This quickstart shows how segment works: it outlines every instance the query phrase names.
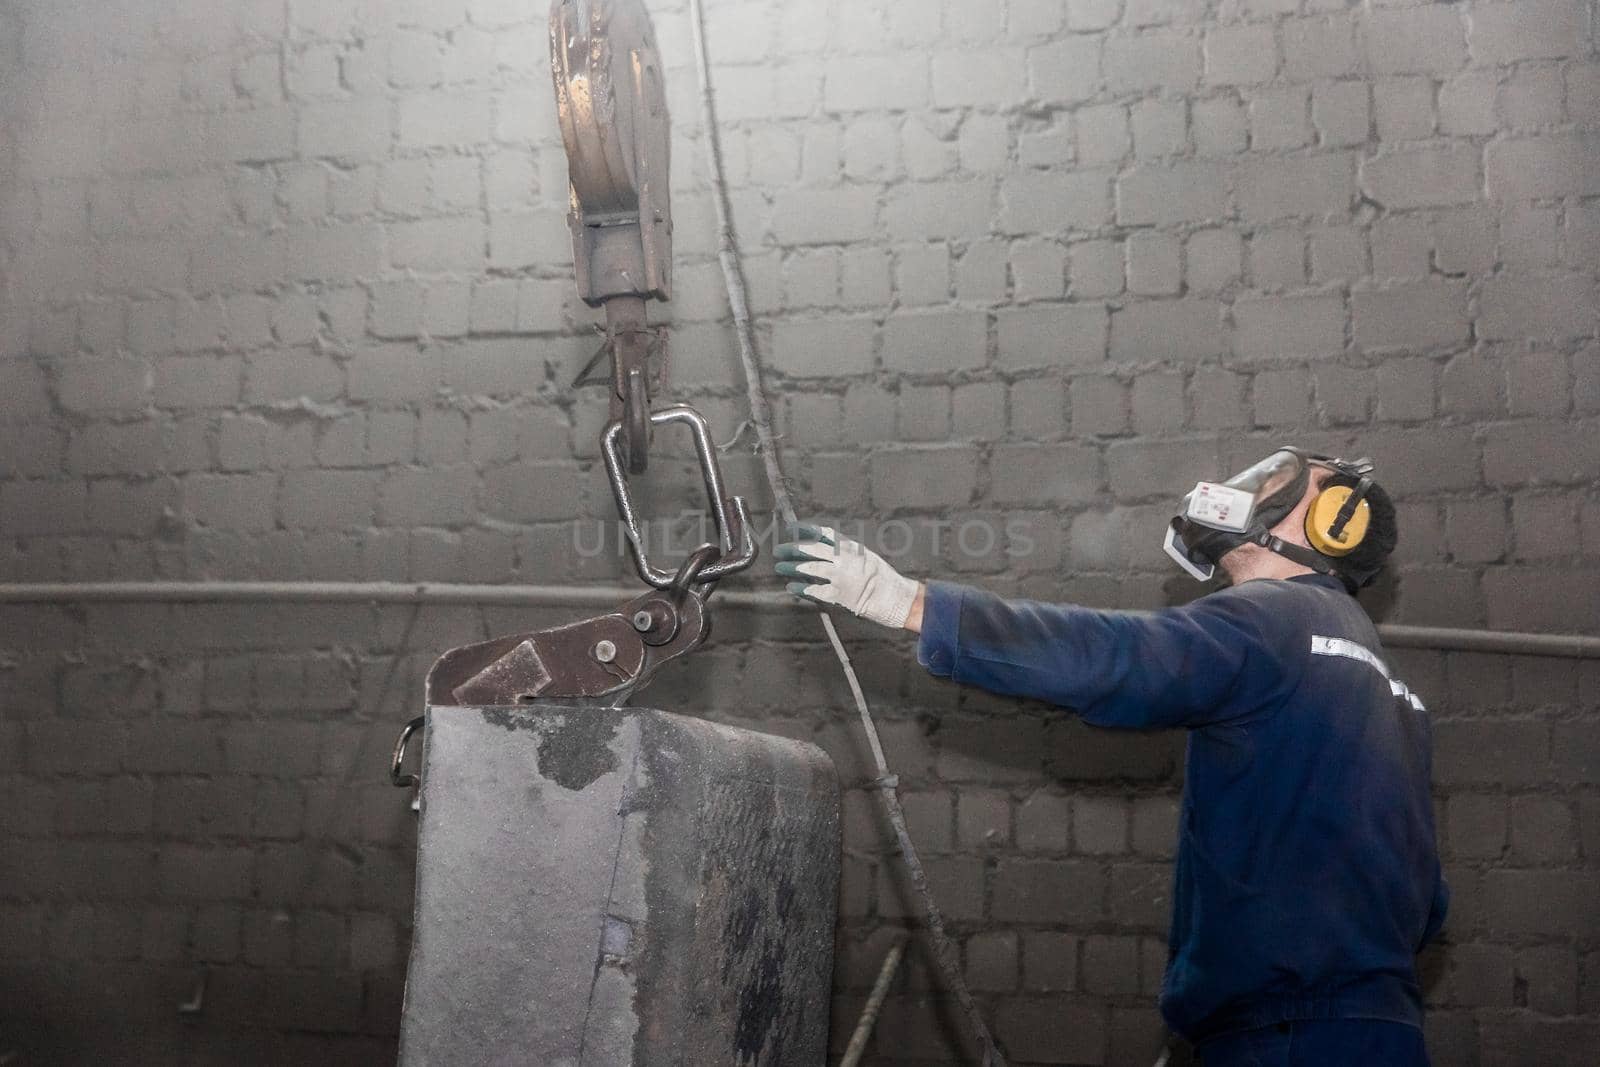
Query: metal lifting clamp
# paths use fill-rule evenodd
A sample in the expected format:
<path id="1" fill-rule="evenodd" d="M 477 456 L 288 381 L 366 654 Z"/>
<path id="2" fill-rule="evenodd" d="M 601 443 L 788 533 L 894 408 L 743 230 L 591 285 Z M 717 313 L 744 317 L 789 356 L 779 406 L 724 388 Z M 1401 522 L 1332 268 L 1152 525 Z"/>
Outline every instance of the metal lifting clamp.
<path id="1" fill-rule="evenodd" d="M 604 615 L 544 630 L 519 633 L 453 649 L 437 660 L 426 678 L 426 702 L 431 707 L 512 705 L 549 701 L 619 707 L 666 662 L 697 649 L 710 633 L 706 605 L 719 579 L 750 566 L 757 555 L 745 502 L 727 494 L 707 423 L 693 408 L 681 405 L 652 412 L 648 361 L 658 337 L 646 324 L 646 301 L 670 297 L 671 221 L 668 190 L 669 122 L 651 23 L 640 0 L 555 0 L 550 17 L 552 64 L 559 117 L 569 162 L 571 227 L 578 289 L 585 302 L 606 309 L 607 352 L 612 356 L 610 416 L 600 440 L 609 482 L 637 571 L 650 590 Z M 685 424 L 693 437 L 717 539 L 699 546 L 673 570 L 652 563 L 627 476 L 646 471 L 653 429 L 670 424 Z M 391 776 L 397 786 L 416 785 L 415 777 L 401 772 L 407 742 L 423 720 L 410 722 L 393 748 Z"/>
<path id="2" fill-rule="evenodd" d="M 602 437 L 606 467 L 639 574 L 653 589 L 606 614 L 563 626 L 504 637 L 451 650 L 437 661 L 427 676 L 427 701 L 430 706 L 522 704 L 545 700 L 619 706 L 666 662 L 696 649 L 710 634 L 706 603 L 720 578 L 750 566 L 757 555 L 745 503 L 740 497 L 727 498 L 706 421 L 690 407 L 678 406 L 651 414 L 652 424 L 685 423 L 693 433 L 719 542 L 699 545 L 673 572 L 658 568 L 648 558 L 644 534 L 633 504 L 619 447 L 621 424 L 612 422 Z"/>

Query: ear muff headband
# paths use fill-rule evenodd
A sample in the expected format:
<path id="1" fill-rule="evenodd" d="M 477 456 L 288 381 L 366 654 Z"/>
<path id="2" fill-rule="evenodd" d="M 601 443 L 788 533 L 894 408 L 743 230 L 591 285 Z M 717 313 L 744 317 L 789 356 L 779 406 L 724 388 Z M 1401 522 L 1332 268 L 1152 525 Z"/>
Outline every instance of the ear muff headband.
<path id="1" fill-rule="evenodd" d="M 1310 545 L 1317 551 L 1327 556 L 1342 557 L 1354 551 L 1363 541 L 1370 525 L 1371 505 L 1364 499 L 1371 480 L 1363 478 L 1358 486 L 1336 485 L 1323 490 L 1312 503 L 1306 514 L 1305 531 Z"/>

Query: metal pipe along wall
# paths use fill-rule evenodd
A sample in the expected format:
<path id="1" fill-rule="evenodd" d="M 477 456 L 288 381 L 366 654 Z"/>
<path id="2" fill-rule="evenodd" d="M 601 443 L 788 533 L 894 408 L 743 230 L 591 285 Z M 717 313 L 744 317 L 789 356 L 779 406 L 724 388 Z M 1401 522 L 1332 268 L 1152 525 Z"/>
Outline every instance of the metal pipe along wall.
<path id="1" fill-rule="evenodd" d="M 298 602 L 601 608 L 619 604 L 638 594 L 634 588 L 603 586 L 353 582 L 196 582 L 27 583 L 0 584 L 0 603 L 132 603 Z M 1600 659 L 1600 636 L 1538 633 L 1384 624 L 1377 629 L 1389 647 L 1578 659 Z M 718 593 L 715 600 L 722 607 L 762 611 L 814 610 L 781 592 L 727 591 Z"/>

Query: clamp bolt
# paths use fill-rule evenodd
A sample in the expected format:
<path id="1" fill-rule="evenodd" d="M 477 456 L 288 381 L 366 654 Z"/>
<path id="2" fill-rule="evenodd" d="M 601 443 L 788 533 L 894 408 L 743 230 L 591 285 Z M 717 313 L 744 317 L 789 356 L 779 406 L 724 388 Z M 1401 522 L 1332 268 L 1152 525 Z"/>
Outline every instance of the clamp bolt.
<path id="1" fill-rule="evenodd" d="M 602 663 L 611 663 L 617 655 L 617 647 L 610 639 L 602 639 L 595 644 L 592 651 L 595 658 Z"/>
<path id="2" fill-rule="evenodd" d="M 647 632 L 653 628 L 655 624 L 655 620 L 650 612 L 646 610 L 638 610 L 632 617 L 632 624 L 636 631 L 643 633 Z"/>

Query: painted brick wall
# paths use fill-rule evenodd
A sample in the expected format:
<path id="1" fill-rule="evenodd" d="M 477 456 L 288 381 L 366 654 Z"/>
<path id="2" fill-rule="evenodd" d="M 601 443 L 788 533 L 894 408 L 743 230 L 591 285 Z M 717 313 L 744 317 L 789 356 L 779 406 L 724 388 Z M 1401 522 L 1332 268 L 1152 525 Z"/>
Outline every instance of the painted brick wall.
<path id="1" fill-rule="evenodd" d="M 837 516 L 950 521 L 938 551 L 921 541 L 908 568 L 1102 606 L 1151 606 L 1193 594 L 1158 555 L 1160 523 L 1182 489 L 1287 440 L 1375 455 L 1402 508 L 1398 573 L 1368 603 L 1390 621 L 1596 632 L 1600 627 L 1600 81 L 1593 0 L 988 0 L 737 0 L 709 8 L 733 191 L 790 469 L 809 508 Z M 597 343 L 569 276 L 563 159 L 553 120 L 541 5 L 517 0 L 17 0 L 0 9 L 0 580 L 262 578 L 619 581 L 621 567 L 581 552 L 572 521 L 612 517 L 596 452 L 602 397 L 566 387 Z M 574 613 L 127 606 L 0 607 L 0 1050 L 31 1048 L 29 1062 L 378 1063 L 391 1058 L 410 907 L 411 816 L 381 776 L 388 742 L 417 705 L 419 671 L 444 646 Z M 971 980 L 1016 1063 L 1142 1064 L 1152 1061 L 1182 738 L 1110 736 L 1049 712 L 928 681 L 902 641 L 848 627 Z M 1552 660 L 1416 652 L 1392 657 L 1436 715 L 1438 814 L 1456 901 L 1446 945 L 1426 960 L 1436 1062 L 1454 1067 L 1591 1064 L 1600 1032 L 1600 667 Z M 846 691 L 810 620 L 723 613 L 712 647 L 659 682 L 656 702 L 819 740 L 849 783 L 837 1017 L 848 1026 L 907 901 L 869 796 Z M 684 3 L 653 3 L 674 106 L 678 264 L 673 389 L 731 436 L 742 409 L 699 152 Z M 876 1048 L 883 1063 L 958 1062 L 961 1032 L 915 957 L 886 1009 Z M 1034 551 L 966 550 L 951 533 L 970 520 L 1022 522 Z M 683 508 L 694 479 L 665 457 L 648 492 L 658 511 Z M 754 463 L 733 453 L 731 480 L 760 497 Z M 200 1011 L 178 1014 L 205 975 Z"/>

